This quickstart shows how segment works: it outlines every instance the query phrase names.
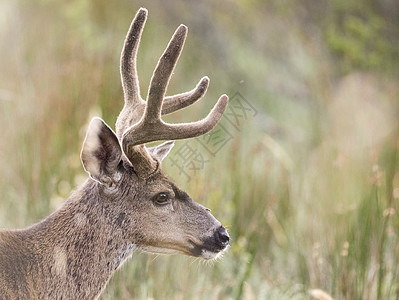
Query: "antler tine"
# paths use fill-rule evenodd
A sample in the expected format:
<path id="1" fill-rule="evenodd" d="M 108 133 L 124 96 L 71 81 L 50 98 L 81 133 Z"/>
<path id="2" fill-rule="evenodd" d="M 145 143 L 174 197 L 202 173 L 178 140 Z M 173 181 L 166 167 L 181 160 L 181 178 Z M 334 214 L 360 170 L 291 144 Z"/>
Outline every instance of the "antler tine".
<path id="1" fill-rule="evenodd" d="M 155 122 L 148 122 L 144 118 L 138 123 L 127 129 L 123 135 L 122 142 L 122 148 L 127 154 L 132 147 L 150 142 L 162 140 L 170 140 L 190 138 L 204 134 L 210 131 L 220 120 L 228 104 L 228 95 L 222 95 L 206 118 L 196 122 L 181 124 L 168 124 L 159 119 Z"/>
<path id="2" fill-rule="evenodd" d="M 137 101 L 137 99 L 141 100 L 140 95 L 140 91 L 137 70 L 136 60 L 138 47 L 143 29 L 147 19 L 148 11 L 144 8 L 140 8 L 131 24 L 125 40 L 123 49 L 121 55 L 121 70 L 120 68 L 122 82 L 125 98 L 125 102 Z"/>
<path id="3" fill-rule="evenodd" d="M 133 124 L 137 122 L 142 117 L 146 103 L 140 98 L 140 90 L 138 78 L 136 60 L 140 39 L 147 17 L 148 11 L 144 8 L 140 8 L 131 24 L 125 40 L 121 55 L 120 64 L 121 79 L 124 93 L 125 104 L 116 122 L 116 132 L 118 137 L 121 138 L 124 131 Z"/>
<path id="4" fill-rule="evenodd" d="M 162 139 L 171 140 L 179 139 L 183 139 L 195 137 L 202 135 L 208 132 L 213 129 L 220 120 L 227 106 L 229 100 L 228 96 L 224 94 L 219 99 L 213 108 L 207 116 L 203 119 L 199 121 L 189 123 L 177 124 L 170 124 L 164 123 L 165 127 L 165 134 Z"/>
<path id="5" fill-rule="evenodd" d="M 209 78 L 205 75 L 200 81 L 194 89 L 188 92 L 176 95 L 165 97 L 163 102 L 162 109 L 162 115 L 171 113 L 181 109 L 190 105 L 194 103 L 202 98 L 206 92 L 209 85 Z"/>
<path id="6" fill-rule="evenodd" d="M 160 119 L 163 98 L 165 97 L 165 93 L 171 76 L 184 45 L 187 34 L 187 27 L 184 25 L 180 25 L 175 32 L 168 45 L 158 62 L 151 79 L 147 100 L 147 105 L 144 118 L 150 122 L 154 122 Z"/>

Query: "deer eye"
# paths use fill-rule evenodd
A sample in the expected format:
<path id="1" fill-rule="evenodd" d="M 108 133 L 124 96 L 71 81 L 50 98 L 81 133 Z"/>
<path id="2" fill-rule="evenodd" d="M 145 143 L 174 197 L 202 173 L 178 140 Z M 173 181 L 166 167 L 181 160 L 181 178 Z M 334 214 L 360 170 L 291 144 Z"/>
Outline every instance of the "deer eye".
<path id="1" fill-rule="evenodd" d="M 168 194 L 164 193 L 160 193 L 156 196 L 155 200 L 156 204 L 163 205 L 168 204 L 169 202 L 169 198 Z"/>

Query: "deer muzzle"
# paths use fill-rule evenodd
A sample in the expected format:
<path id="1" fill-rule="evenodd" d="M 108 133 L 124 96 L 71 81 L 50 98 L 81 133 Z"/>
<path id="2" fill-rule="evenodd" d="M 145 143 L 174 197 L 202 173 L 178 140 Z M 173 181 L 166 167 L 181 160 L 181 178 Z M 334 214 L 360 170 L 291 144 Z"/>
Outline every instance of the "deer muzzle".
<path id="1" fill-rule="evenodd" d="M 201 243 L 197 243 L 191 240 L 189 241 L 193 247 L 190 251 L 193 256 L 200 257 L 206 259 L 215 259 L 220 256 L 223 252 L 227 250 L 229 244 L 230 238 L 226 230 L 223 226 L 219 226 L 215 231 L 212 236 L 208 237 Z"/>

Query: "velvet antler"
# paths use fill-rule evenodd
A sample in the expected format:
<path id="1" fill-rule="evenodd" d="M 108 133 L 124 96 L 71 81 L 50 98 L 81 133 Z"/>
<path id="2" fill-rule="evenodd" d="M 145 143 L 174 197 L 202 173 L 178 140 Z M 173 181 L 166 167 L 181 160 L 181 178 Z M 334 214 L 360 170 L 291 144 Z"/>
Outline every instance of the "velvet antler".
<path id="1" fill-rule="evenodd" d="M 125 99 L 125 104 L 116 122 L 116 131 L 124 152 L 132 164 L 137 174 L 141 177 L 147 177 L 158 168 L 159 163 L 150 153 L 145 146 L 145 143 L 162 140 L 186 139 L 204 134 L 212 129 L 219 121 L 228 104 L 228 97 L 223 94 L 205 119 L 196 122 L 181 124 L 169 124 L 161 121 L 161 115 L 171 113 L 192 104 L 201 98 L 205 93 L 209 84 L 209 77 L 203 77 L 195 88 L 191 91 L 173 96 L 165 97 L 166 90 L 171 76 L 182 51 L 187 34 L 187 26 L 181 25 L 177 28 L 166 49 L 159 60 L 152 76 L 146 102 L 141 98 L 140 93 L 136 61 L 138 47 L 140 39 L 148 13 L 146 9 L 141 8 L 136 15 L 127 34 L 121 56 L 121 76 Z"/>

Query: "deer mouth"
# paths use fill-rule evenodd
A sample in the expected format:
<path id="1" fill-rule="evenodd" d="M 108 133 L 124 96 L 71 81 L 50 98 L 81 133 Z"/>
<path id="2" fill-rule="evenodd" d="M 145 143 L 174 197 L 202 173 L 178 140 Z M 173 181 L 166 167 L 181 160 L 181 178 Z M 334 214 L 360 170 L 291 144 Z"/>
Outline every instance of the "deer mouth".
<path id="1" fill-rule="evenodd" d="M 216 246 L 212 244 L 204 243 L 199 244 L 192 241 L 192 240 L 188 240 L 193 247 L 189 250 L 191 255 L 196 257 L 200 257 L 207 260 L 214 259 L 218 258 L 227 248 L 229 246 L 220 247 L 216 247 Z"/>
<path id="2" fill-rule="evenodd" d="M 224 252 L 225 252 L 228 247 L 230 238 L 226 230 L 221 225 L 215 232 L 213 236 L 205 238 L 202 243 L 197 243 L 190 239 L 189 243 L 194 247 L 190 249 L 191 255 L 202 258 L 207 259 L 215 259 L 220 256 Z"/>

